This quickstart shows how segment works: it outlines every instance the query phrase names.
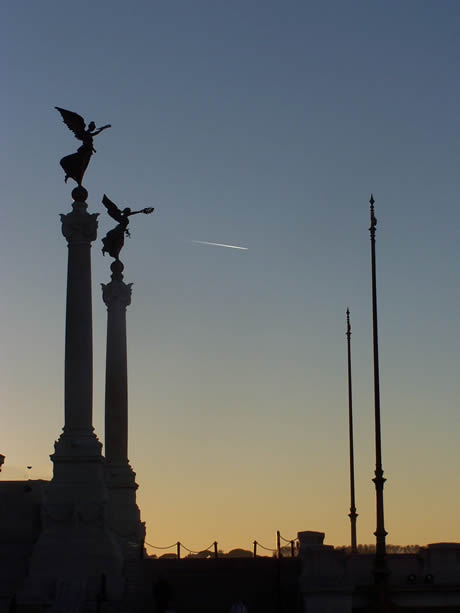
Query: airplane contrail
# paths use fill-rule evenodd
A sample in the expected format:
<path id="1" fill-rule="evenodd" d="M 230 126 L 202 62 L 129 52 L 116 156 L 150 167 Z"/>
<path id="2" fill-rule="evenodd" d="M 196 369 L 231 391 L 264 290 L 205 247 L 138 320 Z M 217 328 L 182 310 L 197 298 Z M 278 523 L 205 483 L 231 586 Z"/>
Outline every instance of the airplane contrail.
<path id="1" fill-rule="evenodd" d="M 193 243 L 201 244 L 205 245 L 216 246 L 235 249 L 242 250 L 248 250 L 248 248 L 246 247 L 237 246 L 233 245 L 223 244 L 211 242 L 206 241 L 192 240 Z"/>

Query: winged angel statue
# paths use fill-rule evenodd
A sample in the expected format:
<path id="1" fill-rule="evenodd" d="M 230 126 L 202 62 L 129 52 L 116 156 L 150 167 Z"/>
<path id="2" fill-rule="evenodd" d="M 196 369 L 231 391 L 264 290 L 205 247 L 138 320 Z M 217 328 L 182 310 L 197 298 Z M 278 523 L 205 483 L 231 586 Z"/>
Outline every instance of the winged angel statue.
<path id="1" fill-rule="evenodd" d="M 140 213 L 149 214 L 154 211 L 154 207 L 148 207 L 137 211 L 133 211 L 128 207 L 122 210 L 104 194 L 102 201 L 107 210 L 109 215 L 118 222 L 118 225 L 107 233 L 106 237 L 102 239 L 103 245 L 102 254 L 107 253 L 116 260 L 119 260 L 119 254 L 124 244 L 124 238 L 125 234 L 129 237 L 131 236 L 127 227 L 129 223 L 129 217 Z"/>
<path id="2" fill-rule="evenodd" d="M 96 151 L 93 146 L 93 138 L 104 130 L 111 127 L 111 125 L 105 125 L 97 129 L 93 120 L 89 123 L 87 128 L 84 120 L 79 114 L 59 107 L 55 107 L 61 115 L 65 124 L 83 144 L 78 148 L 77 152 L 64 157 L 60 160 L 60 164 L 65 173 L 65 183 L 70 177 L 77 182 L 78 186 L 82 185 L 83 177 L 92 155 Z"/>

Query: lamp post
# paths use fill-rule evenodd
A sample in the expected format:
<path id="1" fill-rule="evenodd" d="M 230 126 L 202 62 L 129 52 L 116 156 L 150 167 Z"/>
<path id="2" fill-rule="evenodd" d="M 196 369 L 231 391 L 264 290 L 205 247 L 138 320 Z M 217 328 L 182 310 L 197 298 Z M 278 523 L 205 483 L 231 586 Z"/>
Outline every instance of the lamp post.
<path id="1" fill-rule="evenodd" d="M 381 444 L 380 394 L 379 369 L 378 334 L 377 310 L 376 274 L 375 251 L 375 237 L 377 221 L 374 212 L 374 199 L 372 193 L 370 199 L 370 222 L 371 258 L 372 290 L 372 311 L 373 345 L 374 381 L 375 438 L 376 461 L 374 482 L 376 491 L 376 529 L 374 533 L 376 537 L 376 553 L 374 561 L 374 577 L 376 589 L 378 611 L 384 611 L 386 594 L 386 587 L 388 574 L 386 550 L 386 537 L 387 533 L 384 526 L 384 503 L 383 494 L 384 484 L 386 480 L 383 475 Z"/>
<path id="2" fill-rule="evenodd" d="M 352 383 L 351 360 L 351 336 L 350 313 L 348 307 L 346 313 L 347 328 L 346 332 L 347 342 L 347 355 L 348 377 L 348 389 L 349 443 L 350 467 L 350 511 L 349 515 L 351 527 L 351 549 L 352 553 L 357 553 L 357 547 L 356 522 L 358 515 L 356 512 L 355 499 L 354 457 L 353 424 L 352 395 Z"/>

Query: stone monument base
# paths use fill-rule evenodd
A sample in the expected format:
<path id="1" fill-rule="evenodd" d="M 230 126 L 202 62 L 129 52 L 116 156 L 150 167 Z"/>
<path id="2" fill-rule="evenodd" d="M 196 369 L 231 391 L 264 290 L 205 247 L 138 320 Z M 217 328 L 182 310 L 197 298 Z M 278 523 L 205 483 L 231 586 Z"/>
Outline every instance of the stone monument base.
<path id="1" fill-rule="evenodd" d="M 94 602 L 104 594 L 104 598 L 110 601 L 120 601 L 123 596 L 124 586 L 123 572 L 125 560 L 120 545 L 110 530 L 108 519 L 108 503 L 109 499 L 104 476 L 104 460 L 101 454 L 101 444 L 93 432 L 72 432 L 66 431 L 55 444 L 55 452 L 51 457 L 54 464 L 54 475 L 52 481 L 44 488 L 41 509 L 42 529 L 30 559 L 28 576 L 18 597 L 18 604 L 23 607 L 44 606 L 53 604 L 50 610 L 56 613 L 71 613 L 73 603 Z"/>
<path id="2" fill-rule="evenodd" d="M 106 481 L 109 499 L 108 510 L 108 522 L 110 527 L 121 546 L 125 557 L 130 559 L 134 558 L 141 559 L 144 551 L 145 529 L 145 523 L 141 521 L 139 508 L 136 502 L 136 491 L 138 486 L 135 480 L 135 474 L 128 462 L 107 462 L 105 467 Z"/>

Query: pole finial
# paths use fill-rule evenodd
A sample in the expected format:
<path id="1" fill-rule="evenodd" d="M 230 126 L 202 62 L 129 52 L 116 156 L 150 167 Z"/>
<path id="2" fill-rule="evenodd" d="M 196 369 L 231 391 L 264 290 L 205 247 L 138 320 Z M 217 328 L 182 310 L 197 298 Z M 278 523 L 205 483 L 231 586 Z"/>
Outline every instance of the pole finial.
<path id="1" fill-rule="evenodd" d="M 374 210 L 374 205 L 375 201 L 373 197 L 373 196 L 372 192 L 369 200 L 370 206 L 370 220 L 371 224 L 369 228 L 372 234 L 375 234 L 375 230 L 377 223 L 377 218 L 375 217 Z"/>

